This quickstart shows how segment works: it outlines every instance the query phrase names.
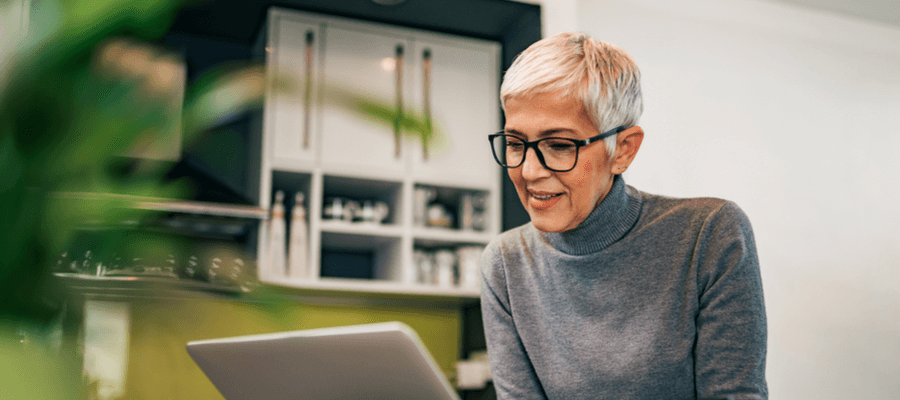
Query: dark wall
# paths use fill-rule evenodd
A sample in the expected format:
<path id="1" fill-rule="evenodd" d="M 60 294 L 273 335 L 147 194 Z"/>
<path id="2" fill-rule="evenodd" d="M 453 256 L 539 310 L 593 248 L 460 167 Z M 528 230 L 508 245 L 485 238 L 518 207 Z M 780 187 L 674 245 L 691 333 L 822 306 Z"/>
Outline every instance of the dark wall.
<path id="1" fill-rule="evenodd" d="M 248 179 L 249 173 L 248 168 L 251 158 L 249 152 L 253 147 L 249 146 L 251 125 L 250 113 L 245 113 L 225 121 L 205 133 L 195 143 L 183 143 L 182 158 L 181 162 L 185 169 L 197 175 L 203 175 L 203 180 L 194 179 L 196 185 L 206 183 L 206 187 L 198 187 L 199 191 L 210 191 L 214 185 L 219 192 L 227 190 L 232 198 L 238 198 L 241 203 L 252 203 L 251 197 L 246 194 L 254 191 Z M 245 64 L 251 61 L 251 48 L 248 44 L 230 42 L 221 39 L 175 32 L 170 32 L 161 39 L 160 44 L 182 55 L 186 65 L 188 87 L 205 73 L 234 64 Z M 194 197 L 214 201 L 224 201 L 222 195 L 216 196 L 199 193 Z"/>

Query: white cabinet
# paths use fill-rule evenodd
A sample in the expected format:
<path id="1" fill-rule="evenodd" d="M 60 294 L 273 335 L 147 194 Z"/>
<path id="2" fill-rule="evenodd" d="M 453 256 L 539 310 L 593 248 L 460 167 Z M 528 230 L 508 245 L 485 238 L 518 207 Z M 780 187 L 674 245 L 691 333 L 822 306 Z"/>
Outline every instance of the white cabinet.
<path id="1" fill-rule="evenodd" d="M 405 56 L 408 46 L 407 38 L 376 29 L 366 29 L 365 25 L 349 24 L 340 25 L 328 24 L 326 30 L 323 71 L 322 75 L 325 86 L 323 93 L 322 122 L 322 161 L 326 168 L 354 173 L 365 171 L 371 175 L 401 177 L 405 172 L 407 165 L 402 131 L 391 121 L 377 120 L 363 115 L 363 106 L 356 99 L 371 99 L 392 111 L 404 108 L 404 99 L 408 98 L 410 92 L 409 79 L 404 73 L 407 68 Z"/>
<path id="2" fill-rule="evenodd" d="M 273 72 L 312 80 L 299 90 L 279 91 L 273 78 L 267 95 L 262 142 L 267 149 L 260 163 L 260 204 L 267 209 L 275 191 L 283 191 L 289 200 L 297 190 L 306 195 L 310 275 L 297 277 L 274 272 L 266 266 L 266 226 L 261 227 L 258 253 L 262 280 L 270 283 L 314 289 L 477 297 L 479 288 L 446 283 L 446 268 L 439 286 L 420 269 L 422 256 L 440 252 L 444 261 L 448 252 L 470 255 L 456 264 L 472 266 L 472 249 L 486 245 L 500 230 L 500 168 L 493 161 L 485 136 L 501 128 L 497 94 L 500 78 L 498 43 L 292 11 L 272 9 L 259 46 Z M 399 129 L 394 122 L 399 112 L 413 115 L 421 122 L 430 119 L 439 138 L 423 149 L 420 136 Z M 389 212 L 373 223 L 364 211 L 346 218 L 335 217 L 350 209 L 365 210 L 379 204 Z M 301 144 L 297 131 L 308 126 L 309 142 Z"/>
<path id="3" fill-rule="evenodd" d="M 271 16 L 268 28 L 268 40 L 265 47 L 266 63 L 271 83 L 266 97 L 264 119 L 266 137 L 271 139 L 266 147 L 272 163 L 277 166 L 314 166 L 318 144 L 317 125 L 318 119 L 313 115 L 316 111 L 317 76 L 320 69 L 319 50 L 322 39 L 319 25 L 294 18 L 276 12 Z"/>
<path id="4" fill-rule="evenodd" d="M 414 179 L 425 182 L 458 186 L 470 185 L 487 189 L 496 182 L 495 166 L 486 137 L 499 129 L 498 99 L 500 66 L 495 47 L 472 41 L 452 41 L 429 35 L 422 35 L 416 38 L 412 69 L 417 89 L 413 95 L 415 111 L 431 116 L 436 134 L 430 148 L 424 149 L 421 143 L 415 143 L 411 152 Z"/>

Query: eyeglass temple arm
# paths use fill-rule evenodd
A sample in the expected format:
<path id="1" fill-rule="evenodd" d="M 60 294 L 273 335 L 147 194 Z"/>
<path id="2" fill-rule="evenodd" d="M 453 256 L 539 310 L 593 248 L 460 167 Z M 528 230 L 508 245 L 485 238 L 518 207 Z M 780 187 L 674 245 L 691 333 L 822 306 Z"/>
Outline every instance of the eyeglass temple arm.
<path id="1" fill-rule="evenodd" d="M 587 139 L 583 141 L 583 145 L 585 145 L 604 139 L 608 137 L 619 133 L 629 128 L 628 127 L 624 126 L 619 126 L 608 131 L 602 133 L 598 135 Z"/>

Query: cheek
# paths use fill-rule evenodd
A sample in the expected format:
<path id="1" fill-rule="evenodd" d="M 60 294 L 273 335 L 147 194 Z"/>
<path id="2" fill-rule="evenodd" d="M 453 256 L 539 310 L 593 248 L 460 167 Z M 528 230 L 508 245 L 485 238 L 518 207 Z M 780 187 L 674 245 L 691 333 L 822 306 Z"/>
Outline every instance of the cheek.
<path id="1" fill-rule="evenodd" d="M 604 185 L 603 172 L 599 165 L 595 165 L 593 160 L 588 159 L 573 170 L 570 181 L 570 189 L 574 195 L 573 203 L 583 204 L 592 209 L 599 193 L 598 193 Z"/>
<path id="2" fill-rule="evenodd" d="M 580 167 L 575 169 L 578 171 L 579 183 L 583 184 L 590 180 L 592 173 L 594 169 L 593 161 L 587 159 Z"/>
<path id="3" fill-rule="evenodd" d="M 588 160 L 575 168 L 574 170 L 570 171 L 570 175 L 571 179 L 569 179 L 570 184 L 570 188 L 573 192 L 583 190 L 591 187 L 593 183 L 593 173 L 594 167 L 592 161 Z"/>

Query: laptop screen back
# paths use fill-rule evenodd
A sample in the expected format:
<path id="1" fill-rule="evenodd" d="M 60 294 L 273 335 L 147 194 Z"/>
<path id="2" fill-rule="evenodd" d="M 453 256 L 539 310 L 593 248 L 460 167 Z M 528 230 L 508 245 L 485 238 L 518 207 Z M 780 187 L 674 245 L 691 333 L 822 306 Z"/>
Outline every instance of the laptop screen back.
<path id="1" fill-rule="evenodd" d="M 458 396 L 414 331 L 403 323 L 391 322 L 226 338 L 191 342 L 187 344 L 188 353 L 227 400 L 270 399 L 274 400 L 321 399 L 347 400 L 352 399 L 423 399 L 458 400 Z"/>

